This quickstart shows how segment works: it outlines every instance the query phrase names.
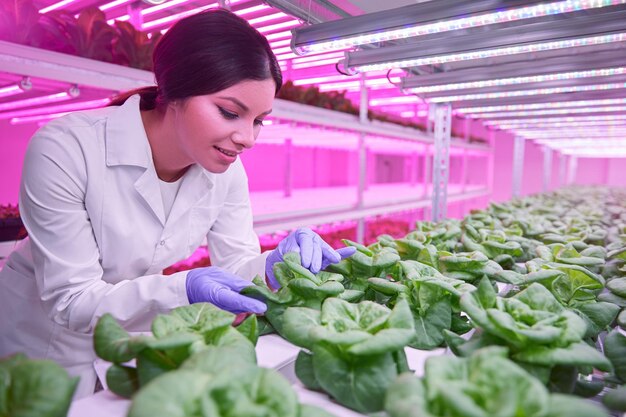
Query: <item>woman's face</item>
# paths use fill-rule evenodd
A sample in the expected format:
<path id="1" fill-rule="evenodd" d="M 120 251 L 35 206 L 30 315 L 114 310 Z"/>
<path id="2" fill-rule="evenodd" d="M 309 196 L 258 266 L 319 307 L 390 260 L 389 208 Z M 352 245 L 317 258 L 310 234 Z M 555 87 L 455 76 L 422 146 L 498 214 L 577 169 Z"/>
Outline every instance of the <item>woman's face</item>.
<path id="1" fill-rule="evenodd" d="M 264 119 L 271 111 L 275 93 L 275 82 L 271 79 L 261 81 L 246 80 L 213 94 L 192 97 L 183 101 L 171 103 L 174 114 L 174 121 L 178 144 L 186 159 L 198 164 L 210 172 L 222 173 L 235 161 L 240 153 L 253 146 L 261 128 Z"/>

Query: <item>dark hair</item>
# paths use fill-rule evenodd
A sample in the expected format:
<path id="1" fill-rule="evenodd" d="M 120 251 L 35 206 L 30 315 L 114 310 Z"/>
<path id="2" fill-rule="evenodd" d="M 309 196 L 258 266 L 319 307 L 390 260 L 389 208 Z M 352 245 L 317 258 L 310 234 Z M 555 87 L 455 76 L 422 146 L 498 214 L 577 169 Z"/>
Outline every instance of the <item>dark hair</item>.
<path id="1" fill-rule="evenodd" d="M 153 53 L 153 67 L 157 86 L 145 87 L 122 93 L 114 98 L 109 105 L 121 105 L 131 96 L 139 93 L 141 97 L 140 109 L 144 110 L 153 109 L 174 100 L 215 93 L 230 87 L 244 80 L 264 80 L 272 78 L 276 85 L 276 94 L 282 85 L 282 76 L 279 64 L 266 38 L 254 28 L 244 19 L 227 10 L 218 8 L 206 11 L 181 19 L 168 30 L 158 42 Z"/>

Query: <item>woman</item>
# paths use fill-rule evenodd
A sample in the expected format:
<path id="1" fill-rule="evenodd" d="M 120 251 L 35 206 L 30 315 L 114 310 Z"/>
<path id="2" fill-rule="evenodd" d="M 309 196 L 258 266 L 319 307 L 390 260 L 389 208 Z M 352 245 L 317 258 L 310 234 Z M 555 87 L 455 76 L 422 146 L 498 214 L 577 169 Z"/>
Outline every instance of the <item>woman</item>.
<path id="1" fill-rule="evenodd" d="M 25 158 L 20 195 L 20 209 L 29 235 L 11 255 L 0 275 L 0 356 L 24 351 L 31 357 L 53 359 L 81 378 L 77 398 L 93 392 L 96 380 L 93 364 L 92 332 L 99 317 L 110 312 L 128 331 L 147 331 L 155 315 L 189 303 L 210 302 L 230 312 L 264 313 L 265 303 L 239 294 L 256 274 L 265 274 L 272 287 L 278 286 L 271 269 L 287 251 L 300 251 L 303 265 L 314 272 L 353 253 L 349 248 L 336 252 L 311 230 L 302 228 L 286 237 L 272 253 L 260 254 L 258 239 L 253 231 L 246 175 L 237 155 L 252 147 L 282 81 L 279 66 L 266 39 L 242 19 L 225 10 L 212 10 L 180 20 L 164 35 L 156 47 L 153 59 L 157 86 L 141 89 L 116 99 L 111 107 L 72 114 L 51 122 L 33 136 Z M 213 266 L 162 276 L 162 269 L 190 255 L 201 243 L 207 238 Z"/>

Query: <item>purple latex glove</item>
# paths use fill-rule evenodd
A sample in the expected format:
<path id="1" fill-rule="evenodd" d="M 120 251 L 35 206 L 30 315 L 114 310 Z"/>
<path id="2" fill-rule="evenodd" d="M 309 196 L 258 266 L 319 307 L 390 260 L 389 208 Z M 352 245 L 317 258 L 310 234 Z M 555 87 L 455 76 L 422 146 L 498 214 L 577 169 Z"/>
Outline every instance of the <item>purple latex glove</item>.
<path id="1" fill-rule="evenodd" d="M 190 270 L 187 275 L 186 288 L 188 299 L 191 304 L 201 302 L 208 302 L 224 310 L 235 314 L 249 312 L 260 314 L 265 312 L 267 307 L 263 302 L 240 294 L 238 293 L 244 288 L 253 285 L 252 282 L 243 279 L 229 272 L 217 267 L 204 267 Z"/>
<path id="2" fill-rule="evenodd" d="M 283 254 L 290 252 L 296 252 L 300 254 L 301 261 L 301 265 L 315 274 L 332 264 L 337 263 L 346 258 L 352 255 L 356 252 L 356 248 L 352 247 L 346 247 L 335 250 L 329 245 L 316 233 L 308 228 L 300 228 L 290 234 L 278 243 L 278 247 L 271 252 L 267 258 L 265 270 L 269 284 L 274 289 L 279 289 L 280 285 L 274 276 L 273 269 L 274 264 L 283 261 Z"/>

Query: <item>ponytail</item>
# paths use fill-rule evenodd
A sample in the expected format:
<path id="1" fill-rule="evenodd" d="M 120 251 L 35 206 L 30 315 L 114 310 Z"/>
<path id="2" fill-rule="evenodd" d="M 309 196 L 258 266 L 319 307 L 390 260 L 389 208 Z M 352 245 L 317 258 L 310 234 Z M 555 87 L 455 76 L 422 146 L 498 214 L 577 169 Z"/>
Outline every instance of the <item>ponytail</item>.
<path id="1" fill-rule="evenodd" d="M 114 96 L 108 105 L 109 106 L 120 106 L 126 102 L 128 98 L 134 95 L 139 94 L 141 98 L 140 101 L 140 110 L 152 110 L 156 108 L 159 102 L 158 97 L 158 90 L 157 86 L 145 86 L 147 87 L 142 87 L 120 93 Z"/>

